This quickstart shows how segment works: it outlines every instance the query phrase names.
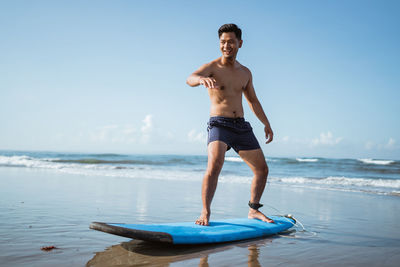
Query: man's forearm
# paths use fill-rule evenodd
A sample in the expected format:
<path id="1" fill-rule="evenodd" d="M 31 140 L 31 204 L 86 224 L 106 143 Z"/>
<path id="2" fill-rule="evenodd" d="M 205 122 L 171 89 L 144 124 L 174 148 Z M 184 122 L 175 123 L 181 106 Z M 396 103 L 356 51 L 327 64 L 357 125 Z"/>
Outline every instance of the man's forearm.
<path id="1" fill-rule="evenodd" d="M 256 102 L 250 103 L 250 107 L 259 120 L 266 126 L 270 126 L 269 120 L 268 119 L 259 101 L 254 101 Z"/>
<path id="2" fill-rule="evenodd" d="M 186 83 L 190 86 L 194 87 L 200 85 L 200 78 L 202 78 L 202 76 L 195 74 L 191 74 L 193 75 L 190 75 L 187 79 Z"/>

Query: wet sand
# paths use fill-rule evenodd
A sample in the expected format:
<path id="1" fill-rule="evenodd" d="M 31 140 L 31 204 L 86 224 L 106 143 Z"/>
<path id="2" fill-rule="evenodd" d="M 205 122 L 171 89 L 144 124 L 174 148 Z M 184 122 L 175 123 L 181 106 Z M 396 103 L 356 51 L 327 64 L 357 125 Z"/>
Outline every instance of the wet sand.
<path id="1" fill-rule="evenodd" d="M 397 266 L 400 261 L 400 234 L 398 230 L 400 215 L 400 197 L 365 193 L 310 189 L 269 184 L 262 199 L 263 203 L 273 206 L 281 212 L 293 214 L 305 227 L 307 231 L 297 228 L 287 233 L 261 239 L 224 244 L 201 246 L 164 246 L 111 235 L 88 229 L 90 222 L 95 221 L 141 223 L 184 221 L 195 221 L 201 208 L 200 193 L 200 182 L 190 181 L 143 180 L 128 178 L 116 178 L 67 174 L 39 169 L 0 167 L 0 266 L 122 266 L 137 265 L 160 266 L 267 266 L 273 265 L 306 266 L 331 266 L 339 264 L 349 266 Z M 247 214 L 247 202 L 249 198 L 249 185 L 237 183 L 219 183 L 212 207 L 212 219 L 243 217 Z M 44 246 L 54 246 L 58 248 L 47 252 L 40 250 Z M 262 209 L 268 214 L 280 213 L 269 207 Z"/>

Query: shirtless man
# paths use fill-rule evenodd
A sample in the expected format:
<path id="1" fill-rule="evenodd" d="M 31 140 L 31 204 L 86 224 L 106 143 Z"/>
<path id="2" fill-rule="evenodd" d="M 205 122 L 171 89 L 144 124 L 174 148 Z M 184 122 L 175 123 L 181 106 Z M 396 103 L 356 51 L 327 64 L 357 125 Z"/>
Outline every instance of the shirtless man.
<path id="1" fill-rule="evenodd" d="M 248 217 L 271 223 L 274 222 L 257 209 L 263 205 L 259 203 L 267 181 L 268 167 L 262 151 L 249 123 L 244 120 L 244 113 L 242 103 L 242 94 L 246 98 L 250 107 L 257 117 L 265 126 L 266 143 L 270 143 L 273 138 L 273 133 L 268 120 L 257 97 L 253 86 L 251 73 L 249 69 L 239 63 L 236 58 L 239 49 L 242 45 L 241 30 L 234 24 L 226 24 L 221 26 L 218 31 L 222 56 L 202 66 L 187 78 L 187 84 L 193 86 L 204 85 L 208 90 L 211 103 L 210 120 L 208 124 L 208 163 L 202 186 L 202 198 L 203 208 L 201 214 L 195 223 L 205 226 L 209 224 L 211 202 L 215 192 L 219 175 L 223 165 L 226 151 L 232 147 L 255 174 L 251 186 L 251 197 L 249 203 L 250 207 Z"/>

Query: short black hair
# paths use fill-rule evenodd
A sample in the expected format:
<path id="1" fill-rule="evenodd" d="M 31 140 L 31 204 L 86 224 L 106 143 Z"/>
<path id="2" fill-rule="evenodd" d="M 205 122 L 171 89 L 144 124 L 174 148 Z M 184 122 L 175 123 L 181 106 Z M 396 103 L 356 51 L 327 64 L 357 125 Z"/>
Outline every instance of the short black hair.
<path id="1" fill-rule="evenodd" d="M 234 32 L 238 40 L 241 40 L 242 32 L 240 28 L 235 24 L 224 24 L 219 28 L 218 33 L 219 38 L 221 37 L 222 33 L 226 32 Z"/>

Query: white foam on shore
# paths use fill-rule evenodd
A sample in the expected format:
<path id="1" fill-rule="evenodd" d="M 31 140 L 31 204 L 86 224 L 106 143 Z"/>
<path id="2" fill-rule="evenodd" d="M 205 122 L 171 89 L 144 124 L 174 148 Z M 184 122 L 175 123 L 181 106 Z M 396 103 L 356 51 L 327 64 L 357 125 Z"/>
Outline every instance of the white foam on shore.
<path id="1" fill-rule="evenodd" d="M 236 157 L 228 156 L 226 158 L 225 156 L 225 161 L 234 162 L 244 162 L 240 157 Z M 265 158 L 266 161 L 269 162 L 274 162 L 277 160 L 273 159 L 269 159 Z"/>
<path id="2" fill-rule="evenodd" d="M 296 158 L 297 161 L 302 162 L 317 162 L 318 160 L 319 159 L 309 158 Z"/>
<path id="3" fill-rule="evenodd" d="M 360 161 L 366 164 L 370 164 L 383 165 L 388 165 L 393 163 L 395 161 L 393 160 L 383 160 L 367 159 L 357 159 Z"/>
<path id="4" fill-rule="evenodd" d="M 69 163 L 61 163 L 49 161 L 49 159 L 40 159 L 27 156 L 0 156 L 0 166 L 23 167 L 30 168 L 49 169 L 57 172 L 77 175 L 90 176 L 122 177 L 128 178 L 143 179 L 179 180 L 192 181 L 200 181 L 202 177 L 202 173 L 197 174 L 189 170 L 175 170 L 161 167 L 156 168 L 145 166 L 130 166 L 129 168 L 121 169 L 114 165 L 104 164 L 91 164 Z"/>
<path id="5" fill-rule="evenodd" d="M 11 157 L 4 156 L 0 156 L 0 165 L 7 166 L 23 167 L 32 168 L 56 169 L 74 168 L 81 169 L 115 169 L 115 166 L 111 165 L 93 164 L 66 163 L 54 162 L 55 158 L 41 158 L 43 159 L 28 157 L 30 156 L 9 156 Z"/>
<path id="6" fill-rule="evenodd" d="M 294 177 L 288 177 L 286 178 L 275 178 L 277 181 L 285 183 L 302 184 L 312 184 L 329 185 L 346 186 L 369 187 L 374 187 L 400 189 L 400 179 L 380 179 L 358 178 L 338 177 L 316 178 Z"/>
<path id="7" fill-rule="evenodd" d="M 351 192 L 359 192 L 386 195 L 400 196 L 400 180 L 380 179 L 356 178 L 338 177 L 316 178 L 294 177 L 269 177 L 268 182 L 274 186 L 288 186 L 300 188 L 320 190 L 340 191 Z M 251 184 L 253 177 L 249 177 L 230 175 L 221 175 L 218 182 L 222 183 Z"/>
<path id="8" fill-rule="evenodd" d="M 4 156 L 0 156 L 0 165 L 9 166 L 23 167 L 34 168 L 58 168 L 57 164 L 46 162 L 47 159 L 41 160 L 33 158 L 24 155 L 22 156 L 9 156 L 11 157 Z"/>
<path id="9" fill-rule="evenodd" d="M 253 177 L 249 176 L 230 175 L 227 175 L 221 174 L 218 179 L 218 182 L 221 183 L 228 183 L 251 184 Z"/>
<path id="10" fill-rule="evenodd" d="M 154 179 L 169 180 L 192 181 L 201 181 L 203 174 L 203 170 L 184 169 L 168 166 L 149 166 L 144 164 L 119 166 L 114 164 L 91 164 L 55 162 L 50 158 L 36 158 L 24 155 L 20 156 L 0 156 L 0 166 L 47 169 L 55 172 L 89 176 L 124 177 L 138 179 Z M 269 177 L 268 182 L 274 184 L 288 184 L 310 188 L 319 187 L 328 189 L 366 191 L 390 193 L 398 195 L 400 191 L 400 179 L 384 179 L 362 178 L 340 177 L 331 176 L 320 178 L 296 177 Z M 222 173 L 218 181 L 224 183 L 239 183 L 250 184 L 252 180 L 250 173 L 245 175 Z M 226 157 L 226 160 L 236 162 L 243 162 L 239 157 Z"/>
<path id="11" fill-rule="evenodd" d="M 225 161 L 236 162 L 243 162 L 243 160 L 239 157 L 225 157 Z"/>

